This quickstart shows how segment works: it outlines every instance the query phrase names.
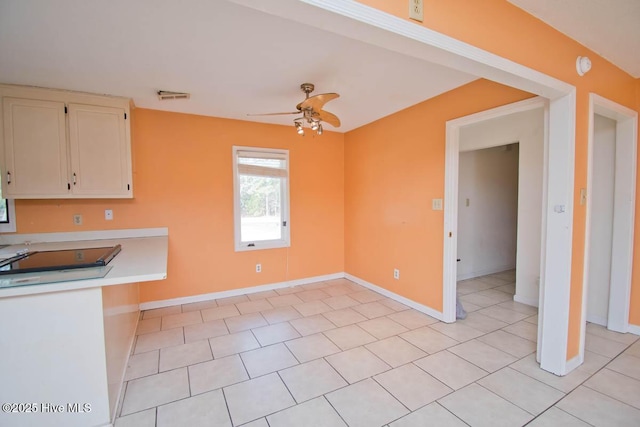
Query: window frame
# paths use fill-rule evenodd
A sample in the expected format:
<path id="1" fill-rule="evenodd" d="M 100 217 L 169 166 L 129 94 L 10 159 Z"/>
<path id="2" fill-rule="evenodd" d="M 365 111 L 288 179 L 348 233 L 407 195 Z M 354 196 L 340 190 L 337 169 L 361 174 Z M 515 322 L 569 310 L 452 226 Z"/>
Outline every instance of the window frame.
<path id="1" fill-rule="evenodd" d="M 16 232 L 16 223 L 15 204 L 14 199 L 6 199 L 7 205 L 7 214 L 8 222 L 0 222 L 0 233 L 9 233 Z"/>
<path id="2" fill-rule="evenodd" d="M 289 218 L 290 208 L 289 171 L 290 167 L 289 158 L 289 150 L 284 149 L 262 148 L 258 147 L 232 146 L 233 182 L 234 212 L 234 243 L 236 252 L 270 249 L 290 247 L 290 222 Z M 282 156 L 286 164 L 286 172 L 285 176 L 281 178 L 281 217 L 282 221 L 280 225 L 281 231 L 281 238 L 277 239 L 251 242 L 242 242 L 241 237 L 241 217 L 240 194 L 240 175 L 238 165 L 238 152 L 255 152 L 258 157 L 261 154 Z"/>

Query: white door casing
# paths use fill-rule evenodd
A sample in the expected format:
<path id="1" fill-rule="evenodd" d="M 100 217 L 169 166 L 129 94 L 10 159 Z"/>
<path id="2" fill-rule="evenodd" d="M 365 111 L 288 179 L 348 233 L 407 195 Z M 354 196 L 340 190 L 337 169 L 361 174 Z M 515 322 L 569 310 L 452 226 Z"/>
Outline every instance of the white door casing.
<path id="1" fill-rule="evenodd" d="M 629 331 L 629 310 L 633 257 L 633 251 L 637 149 L 636 145 L 637 139 L 638 114 L 634 111 L 598 95 L 591 93 L 589 101 L 589 121 L 587 187 L 586 226 L 583 284 L 582 315 L 579 358 L 583 361 L 584 353 L 589 277 L 589 262 L 591 254 L 590 237 L 592 227 L 593 207 L 589 191 L 593 186 L 594 119 L 597 114 L 616 121 L 616 132 L 613 227 L 609 303 L 607 323 L 608 329 L 618 332 L 625 333 Z"/>

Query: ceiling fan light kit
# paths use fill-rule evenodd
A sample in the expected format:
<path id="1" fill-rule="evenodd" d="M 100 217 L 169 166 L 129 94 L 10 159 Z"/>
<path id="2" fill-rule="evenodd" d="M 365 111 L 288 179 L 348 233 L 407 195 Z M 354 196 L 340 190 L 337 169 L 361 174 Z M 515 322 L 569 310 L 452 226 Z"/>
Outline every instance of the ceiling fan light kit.
<path id="1" fill-rule="evenodd" d="M 294 119 L 294 125 L 298 134 L 302 136 L 305 136 L 304 123 L 306 122 L 312 131 L 315 131 L 318 135 L 322 135 L 323 131 L 322 121 L 328 123 L 335 127 L 340 127 L 340 121 L 338 117 L 331 113 L 322 109 L 325 104 L 330 101 L 339 97 L 338 93 L 328 93 L 311 96 L 308 95 L 315 90 L 315 86 L 310 83 L 302 83 L 299 88 L 305 93 L 305 100 L 300 103 L 296 106 L 297 111 L 293 112 L 258 114 L 249 114 L 253 116 L 268 115 L 302 114 L 302 116 Z"/>

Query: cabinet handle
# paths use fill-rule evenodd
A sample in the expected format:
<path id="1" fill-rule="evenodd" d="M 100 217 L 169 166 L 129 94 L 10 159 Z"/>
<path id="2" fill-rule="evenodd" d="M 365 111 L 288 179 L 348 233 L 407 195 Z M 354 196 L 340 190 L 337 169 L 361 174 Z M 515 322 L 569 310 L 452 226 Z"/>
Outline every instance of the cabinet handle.
<path id="1" fill-rule="evenodd" d="M 76 177 L 76 173 L 73 173 L 73 185 L 75 186 L 77 181 Z"/>
<path id="2" fill-rule="evenodd" d="M 11 179 L 11 173 L 9 172 L 7 172 L 7 183 L 8 185 L 11 184 L 12 180 Z"/>

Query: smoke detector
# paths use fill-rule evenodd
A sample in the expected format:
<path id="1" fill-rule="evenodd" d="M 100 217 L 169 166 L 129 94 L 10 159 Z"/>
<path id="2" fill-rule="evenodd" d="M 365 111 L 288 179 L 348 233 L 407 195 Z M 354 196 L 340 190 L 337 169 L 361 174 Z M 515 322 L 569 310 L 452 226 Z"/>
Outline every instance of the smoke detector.
<path id="1" fill-rule="evenodd" d="M 157 93 L 159 100 L 169 100 L 186 99 L 190 99 L 190 93 L 176 92 L 159 90 Z"/>

